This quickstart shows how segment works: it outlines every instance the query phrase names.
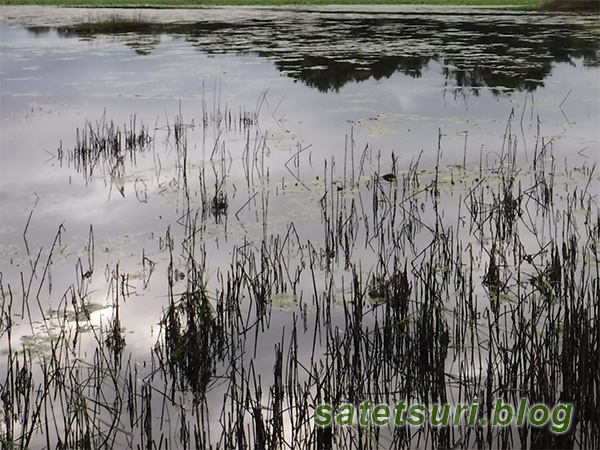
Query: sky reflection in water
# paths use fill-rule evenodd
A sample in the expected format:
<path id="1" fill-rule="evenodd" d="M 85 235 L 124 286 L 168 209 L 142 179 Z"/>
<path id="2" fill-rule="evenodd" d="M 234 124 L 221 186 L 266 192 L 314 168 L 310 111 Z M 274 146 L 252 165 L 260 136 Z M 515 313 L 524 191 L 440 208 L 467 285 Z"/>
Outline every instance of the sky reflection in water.
<path id="1" fill-rule="evenodd" d="M 544 136 L 555 137 L 557 160 L 568 159 L 572 166 L 598 157 L 598 46 L 589 19 L 478 11 L 467 14 L 450 10 L 440 15 L 414 10 L 365 12 L 250 10 L 237 14 L 216 10 L 159 13 L 155 11 L 70 11 L 59 19 L 48 9 L 47 26 L 18 9 L 6 9 L 2 34 L 2 182 L 4 262 L 21 246 L 20 234 L 34 201 L 34 193 L 40 197 L 32 225 L 40 244 L 50 238 L 61 221 L 82 237 L 90 223 L 108 236 L 159 234 L 170 215 L 173 220 L 180 211 L 166 214 L 164 202 L 155 202 L 156 192 L 164 194 L 169 178 L 156 174 L 156 159 L 142 157 L 128 169 L 124 199 L 110 188 L 110 182 L 97 180 L 84 188 L 74 172 L 51 158 L 62 143 L 64 149 L 73 148 L 77 129 L 104 118 L 120 126 L 130 123 L 132 116 L 155 132 L 156 146 L 160 149 L 166 127 L 180 110 L 186 122 L 199 124 L 202 110 L 256 111 L 259 104 L 262 128 L 269 131 L 269 167 L 271 180 L 290 180 L 288 159 L 301 148 L 299 178 L 311 180 L 322 174 L 323 161 L 333 156 L 342 162 L 348 136 L 353 137 L 360 152 L 367 145 L 384 155 L 382 171 L 390 171 L 389 154 L 393 151 L 404 166 L 422 151 L 422 164 L 430 169 L 435 162 L 439 129 L 443 134 L 443 161 L 447 164 L 461 163 L 465 156 L 472 165 L 495 156 L 512 110 L 521 120 L 523 162 L 530 158 L 539 118 Z M 238 134 L 227 143 L 227 154 L 233 159 L 226 174 L 234 192 L 245 183 L 239 163 L 244 139 Z M 190 140 L 191 163 L 195 170 L 206 163 L 211 149 L 197 132 Z M 143 178 L 152 193 L 148 204 L 139 204 L 133 195 L 132 181 Z M 173 168 L 172 150 L 167 148 L 161 164 Z M 280 220 L 285 223 L 287 214 L 296 214 L 284 200 Z M 300 197 L 304 209 L 314 201 Z M 138 211 L 131 223 L 130 207 Z M 318 218 L 317 205 L 312 216 Z"/>
<path id="2" fill-rule="evenodd" d="M 142 253 L 166 266 L 167 258 L 162 241 L 168 227 L 181 239 L 180 219 L 185 210 L 171 132 L 176 116 L 181 112 L 188 134 L 191 205 L 200 209 L 204 177 L 207 189 L 214 194 L 215 184 L 225 179 L 230 213 L 226 224 L 212 219 L 202 226 L 209 251 L 208 277 L 215 281 L 219 269 L 229 265 L 233 247 L 245 239 L 259 246 L 264 233 L 258 190 L 269 191 L 268 234 L 284 235 L 293 221 L 304 239 L 322 242 L 320 199 L 323 195 L 321 182 L 334 163 L 340 180 L 354 140 L 354 158 L 368 155 L 367 174 L 392 172 L 391 153 L 397 157 L 400 172 L 419 156 L 424 171 L 435 168 L 440 132 L 445 175 L 452 176 L 450 165 L 466 162 L 469 168 L 496 163 L 510 116 L 519 141 L 518 158 L 525 168 L 531 161 L 539 128 L 546 141 L 553 139 L 556 160 L 570 167 L 591 167 L 598 159 L 599 139 L 598 31 L 591 18 L 444 9 L 443 14 L 417 9 L 355 11 L 242 9 L 185 11 L 47 11 L 30 17 L 27 9 L 7 8 L 3 9 L 1 93 L 1 238 L 3 281 L 14 283 L 29 264 L 22 235 L 33 207 L 27 242 L 33 248 L 48 247 L 61 223 L 67 229 L 54 270 L 55 286 L 45 299 L 48 308 L 56 307 L 73 277 L 74 259 L 84 256 L 90 223 L 94 227 L 97 267 L 120 265 L 130 276 L 136 292 L 122 307 L 122 321 L 128 332 L 128 350 L 147 358 L 148 342 L 153 342 L 168 288 L 162 272 L 152 277 L 150 289 L 143 289 Z M 124 163 L 124 174 L 116 181 L 100 170 L 88 181 L 65 159 L 59 161 L 57 148 L 67 153 L 76 145 L 77 130 L 112 122 L 121 129 L 133 123 L 146 127 L 153 140 L 149 150 Z M 204 133 L 201 118 L 227 112 L 259 116 L 249 139 L 237 126 L 219 135 L 210 126 Z M 267 133 L 264 166 L 254 168 L 257 186 L 249 186 L 243 159 L 247 141 L 260 148 L 263 133 Z M 90 288 L 99 304 L 106 304 L 106 278 L 95 276 Z M 364 270 L 376 261 L 365 251 Z M 262 341 L 281 337 L 274 327 Z M 282 305 L 282 322 L 289 321 L 288 305 Z M 185 261 L 180 257 L 177 268 L 185 270 Z M 30 330 L 24 326 L 17 332 L 25 336 Z M 175 288 L 184 290 L 183 280 Z"/>

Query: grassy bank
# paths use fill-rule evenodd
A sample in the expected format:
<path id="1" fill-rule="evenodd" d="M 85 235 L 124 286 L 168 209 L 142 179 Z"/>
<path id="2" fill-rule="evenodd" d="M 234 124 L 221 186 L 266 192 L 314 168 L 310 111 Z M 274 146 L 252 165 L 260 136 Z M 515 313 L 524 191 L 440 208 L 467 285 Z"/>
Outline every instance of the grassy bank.
<path id="1" fill-rule="evenodd" d="M 77 7 L 124 7 L 147 8 L 189 8 L 213 6 L 305 6 L 328 5 L 420 5 L 443 6 L 482 6 L 503 8 L 507 7 L 529 10 L 593 12 L 600 13 L 600 1 L 596 0 L 0 0 L 0 5 L 27 5 Z"/>
<path id="2" fill-rule="evenodd" d="M 412 5 L 434 5 L 453 6 L 457 5 L 478 6 L 517 7 L 527 9 L 536 9 L 548 2 L 545 0 L 424 0 L 304 0 L 0 0 L 0 5 L 40 5 L 98 7 L 192 7 L 234 5 L 267 6 L 284 5 L 325 5 L 348 4 L 382 4 L 397 5 L 401 4 Z"/>

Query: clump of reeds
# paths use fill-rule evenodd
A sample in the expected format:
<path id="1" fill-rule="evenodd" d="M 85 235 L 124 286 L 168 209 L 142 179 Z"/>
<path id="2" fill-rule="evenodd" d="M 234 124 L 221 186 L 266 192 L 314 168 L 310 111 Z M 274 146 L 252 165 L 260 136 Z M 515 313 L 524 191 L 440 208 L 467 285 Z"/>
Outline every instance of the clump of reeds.
<path id="1" fill-rule="evenodd" d="M 124 187 L 125 165 L 126 161 L 135 166 L 138 153 L 142 153 L 148 150 L 152 141 L 147 128 L 142 124 L 138 131 L 136 116 L 131 117 L 129 125 L 125 124 L 122 130 L 111 121 L 108 123 L 104 115 L 95 125 L 88 121 L 83 128 L 76 130 L 76 143 L 73 149 L 68 150 L 66 154 L 62 147 L 62 143 L 57 152 L 57 156 L 61 164 L 64 160 L 83 175 L 86 184 L 92 181 L 95 175 L 110 179 L 111 183 L 121 194 L 125 196 Z"/>
<path id="2" fill-rule="evenodd" d="M 205 292 L 199 291 L 182 293 L 180 300 L 169 305 L 161 322 L 164 330 L 164 347 L 159 347 L 161 359 L 165 368 L 182 389 L 189 386 L 193 393 L 200 396 L 204 394 L 209 383 L 216 370 L 216 364 L 224 343 L 222 332 L 216 323 L 211 305 Z"/>

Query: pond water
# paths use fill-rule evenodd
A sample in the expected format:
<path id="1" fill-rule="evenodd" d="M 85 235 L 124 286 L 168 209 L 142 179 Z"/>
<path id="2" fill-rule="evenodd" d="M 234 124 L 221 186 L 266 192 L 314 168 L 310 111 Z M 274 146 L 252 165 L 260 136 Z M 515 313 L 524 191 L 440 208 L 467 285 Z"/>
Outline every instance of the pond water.
<path id="1" fill-rule="evenodd" d="M 560 306 L 575 300 L 541 285 L 561 247 L 564 291 L 569 279 L 590 303 L 579 311 L 592 329 L 598 320 L 598 176 L 600 103 L 598 17 L 465 8 L 366 7 L 360 8 L 212 8 L 188 10 L 97 10 L 36 7 L 1 7 L 1 207 L 0 252 L 3 316 L 0 325 L 3 394 L 20 407 L 1 412 L 3 437 L 34 446 L 130 444 L 233 448 L 290 446 L 311 448 L 434 445 L 497 446 L 507 442 L 597 444 L 599 432 L 584 419 L 564 437 L 525 427 L 526 432 L 487 432 L 485 427 L 423 428 L 412 436 L 402 427 L 363 432 L 359 428 L 317 429 L 311 419 L 318 402 L 392 402 L 406 397 L 426 402 L 469 402 L 488 388 L 524 393 L 532 402 L 582 401 L 573 388 L 538 393 L 530 359 L 540 344 L 546 365 L 568 341 L 566 333 L 550 343 L 535 340 L 572 321 Z M 520 332 L 531 337 L 522 355 L 506 356 L 506 346 L 518 345 Z M 573 249 L 572 277 L 567 276 L 568 249 Z M 566 377 L 565 369 L 552 366 L 549 372 Z M 37 419 L 27 411 L 46 408 Z M 526 330 L 518 318 L 535 322 Z"/>

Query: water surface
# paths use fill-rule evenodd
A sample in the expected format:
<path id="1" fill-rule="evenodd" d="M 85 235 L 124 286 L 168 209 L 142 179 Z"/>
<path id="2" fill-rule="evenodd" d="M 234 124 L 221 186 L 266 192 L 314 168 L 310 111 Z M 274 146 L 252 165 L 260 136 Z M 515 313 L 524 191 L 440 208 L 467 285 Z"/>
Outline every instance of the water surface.
<path id="1" fill-rule="evenodd" d="M 509 165 L 512 179 L 524 175 L 538 187 L 537 168 L 546 163 L 556 177 L 555 199 L 568 202 L 579 188 L 587 200 L 579 205 L 581 225 L 597 212 L 598 175 L 593 170 L 599 155 L 598 17 L 553 15 L 483 9 L 375 8 L 332 8 L 314 9 L 223 8 L 188 10 L 99 10 L 3 7 L 1 35 L 1 257 L 4 306 L 13 292 L 11 350 L 32 349 L 47 356 L 51 340 L 67 322 L 83 328 L 107 324 L 118 313 L 126 338 L 125 357 L 148 365 L 170 301 L 202 285 L 215 309 L 228 278 L 245 280 L 247 289 L 236 298 L 249 328 L 237 337 L 249 354 L 240 359 L 245 375 L 252 369 L 263 376 L 266 403 L 277 359 L 274 345 L 287 349 L 293 339 L 306 372 L 299 377 L 314 394 L 309 373 L 313 358 L 325 358 L 327 338 L 315 336 L 334 322 L 341 336 L 352 328 L 342 306 L 356 296 L 356 276 L 378 296 L 377 274 L 397 273 L 392 264 L 411 266 L 415 309 L 426 295 L 418 292 L 420 268 L 440 225 L 457 238 L 456 249 L 475 248 L 475 283 L 481 312 L 491 307 L 483 288 L 494 232 L 473 232 L 466 215 L 467 200 L 488 173 L 488 192 L 501 185 Z M 207 393 L 211 441 L 223 447 L 227 429 L 218 418 L 232 362 L 224 359 Z M 84 164 L 77 149 L 110 134 L 140 138 L 122 154 L 101 156 Z M 561 234 L 542 218 L 543 243 L 536 233 L 520 235 L 524 249 L 547 256 L 548 243 Z M 422 187 L 444 182 L 441 214 L 435 191 L 400 182 L 418 173 Z M 376 226 L 386 223 L 401 187 L 405 199 L 392 209 L 407 213 L 383 231 Z M 377 312 L 365 314 L 363 327 L 369 328 L 382 319 Z M 449 312 L 459 303 L 453 290 L 444 301 Z M 88 317 L 74 314 L 78 300 L 87 305 Z M 82 350 L 89 358 L 96 341 L 88 337 Z M 333 318 L 324 317 L 323 308 L 333 302 Z M 471 360 L 473 373 L 488 363 Z M 260 284 L 272 286 L 260 295 L 255 291 Z M 125 432 L 118 439 L 138 443 Z M 140 371 L 152 386 L 149 369 Z M 289 335 L 300 319 L 298 335 Z M 46 440 L 36 431 L 34 443 Z M 259 297 L 267 302 L 267 319 Z M 447 361 L 447 372 L 459 370 Z"/>

